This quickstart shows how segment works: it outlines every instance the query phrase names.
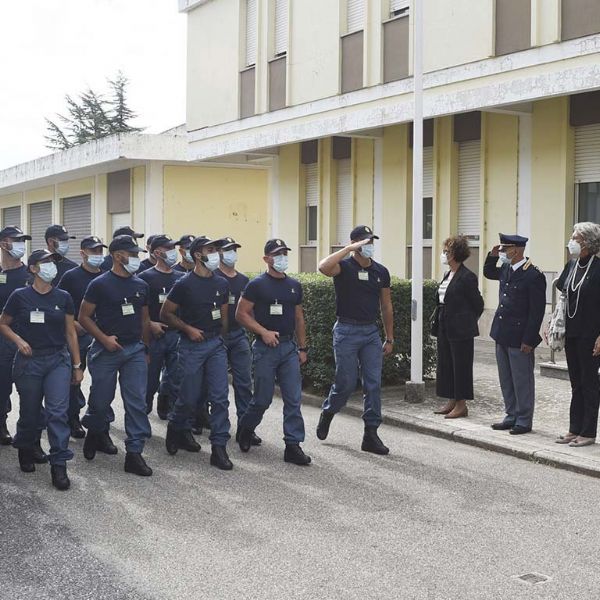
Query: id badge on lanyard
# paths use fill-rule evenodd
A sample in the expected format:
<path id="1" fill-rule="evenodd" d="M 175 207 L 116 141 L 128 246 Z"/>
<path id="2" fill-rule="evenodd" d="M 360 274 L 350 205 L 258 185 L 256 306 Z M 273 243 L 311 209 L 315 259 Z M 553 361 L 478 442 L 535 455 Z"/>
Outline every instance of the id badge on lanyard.
<path id="1" fill-rule="evenodd" d="M 7 282 L 7 277 L 6 273 L 0 273 L 0 284 L 6 284 Z"/>
<path id="2" fill-rule="evenodd" d="M 30 323 L 34 323 L 43 324 L 45 323 L 45 313 L 36 308 L 36 310 L 34 311 L 30 311 Z"/>
<path id="3" fill-rule="evenodd" d="M 358 272 L 358 279 L 361 281 L 369 281 L 369 275 L 367 271 L 363 270 L 362 270 Z"/>
<path id="4" fill-rule="evenodd" d="M 122 314 L 124 316 L 134 315 L 135 313 L 135 309 L 133 305 L 124 298 L 124 302 L 121 306 Z"/>
<path id="5" fill-rule="evenodd" d="M 158 297 L 159 301 L 159 304 L 164 304 L 167 298 L 166 288 L 163 288 L 163 293 L 159 293 Z"/>
<path id="6" fill-rule="evenodd" d="M 212 318 L 215 321 L 220 319 L 221 317 L 221 313 L 220 308 L 218 308 L 216 304 L 215 302 L 214 307 L 211 312 Z"/>
<path id="7" fill-rule="evenodd" d="M 235 296 L 236 295 L 230 294 L 228 298 L 228 304 L 231 305 L 235 305 L 236 301 Z"/>
<path id="8" fill-rule="evenodd" d="M 275 300 L 275 303 L 270 305 L 270 315 L 275 316 L 279 316 L 283 315 L 283 305 L 279 304 L 277 300 Z"/>

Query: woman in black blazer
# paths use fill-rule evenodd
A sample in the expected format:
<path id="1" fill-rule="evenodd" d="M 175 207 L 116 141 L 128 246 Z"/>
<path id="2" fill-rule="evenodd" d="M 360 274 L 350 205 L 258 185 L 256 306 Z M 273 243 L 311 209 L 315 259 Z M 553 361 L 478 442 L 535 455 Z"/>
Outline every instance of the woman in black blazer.
<path id="1" fill-rule="evenodd" d="M 600 225 L 589 222 L 575 224 L 572 237 L 568 244 L 570 253 L 574 258 L 567 263 L 557 283 L 557 288 L 567 293 L 566 330 L 565 351 L 572 390 L 569 431 L 557 439 L 557 443 L 568 444 L 573 447 L 580 447 L 594 444 L 596 436 L 600 401 L 600 380 L 598 374 L 600 366 L 600 260 L 596 255 L 600 250 Z"/>
<path id="2" fill-rule="evenodd" d="M 473 400 L 473 378 L 474 338 L 479 335 L 478 320 L 483 311 L 484 302 L 478 288 L 477 276 L 462 263 L 471 255 L 468 241 L 465 236 L 453 236 L 444 241 L 441 263 L 450 269 L 444 276 L 437 291 L 438 304 L 432 326 L 432 335 L 437 336 L 437 361 L 436 392 L 438 396 L 447 399 L 446 405 L 434 413 L 450 418 L 468 417 L 467 400 Z"/>

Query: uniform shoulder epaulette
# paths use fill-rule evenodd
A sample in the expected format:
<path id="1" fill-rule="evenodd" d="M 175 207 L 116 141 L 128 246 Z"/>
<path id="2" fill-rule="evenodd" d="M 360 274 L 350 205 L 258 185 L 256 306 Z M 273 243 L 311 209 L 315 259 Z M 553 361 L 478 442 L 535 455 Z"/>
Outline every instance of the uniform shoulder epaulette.
<path id="1" fill-rule="evenodd" d="M 541 272 L 539 268 L 536 265 L 535 266 L 529 258 L 523 267 L 523 269 L 524 271 L 531 267 L 539 272 Z"/>

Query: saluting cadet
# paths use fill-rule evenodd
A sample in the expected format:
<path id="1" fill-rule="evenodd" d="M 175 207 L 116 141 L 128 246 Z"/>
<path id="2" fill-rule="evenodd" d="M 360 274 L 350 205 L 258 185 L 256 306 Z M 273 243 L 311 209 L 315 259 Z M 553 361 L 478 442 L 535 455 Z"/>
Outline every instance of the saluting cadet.
<path id="1" fill-rule="evenodd" d="M 493 320 L 490 335 L 496 342 L 496 354 L 500 383 L 504 401 L 506 415 L 502 422 L 493 424 L 492 429 L 507 430 L 514 435 L 531 432 L 535 404 L 534 351 L 541 341 L 539 332 L 545 311 L 546 299 L 546 278 L 524 255 L 527 238 L 517 235 L 500 234 L 500 245 L 494 246 L 486 259 L 483 272 L 487 279 L 499 281 L 499 305 Z"/>
<path id="2" fill-rule="evenodd" d="M 381 408 L 381 377 L 383 356 L 391 354 L 393 347 L 393 313 L 391 299 L 389 270 L 373 260 L 375 239 L 379 239 L 368 226 L 361 225 L 354 228 L 350 235 L 351 244 L 320 261 L 319 270 L 326 276 L 333 277 L 336 297 L 336 322 L 333 329 L 333 343 L 336 367 L 335 380 L 324 403 L 317 430 L 317 437 L 322 440 L 327 438 L 332 419 L 346 404 L 351 394 L 355 391 L 360 369 L 363 388 L 364 410 L 363 414 L 364 434 L 361 447 L 363 451 L 384 455 L 390 453 L 379 437 L 377 431 L 382 421 Z M 376 320 L 381 312 L 386 338 L 382 344 Z"/>
<path id="3" fill-rule="evenodd" d="M 201 449 L 191 433 L 191 424 L 203 394 L 210 408 L 211 442 L 212 448 L 210 464 L 224 470 L 230 470 L 233 466 L 225 449 L 230 436 L 227 366 L 227 353 L 221 335 L 227 331 L 228 313 L 228 285 L 222 277 L 215 276 L 214 271 L 219 267 L 220 257 L 215 242 L 205 237 L 197 237 L 188 248 L 195 262 L 195 269 L 176 282 L 162 307 L 160 318 L 171 327 L 181 332 L 179 347 L 179 391 L 169 418 L 166 440 L 166 449 L 171 454 L 175 454 L 179 448 L 195 453 Z"/>
<path id="4" fill-rule="evenodd" d="M 129 226 L 125 226 L 116 229 L 113 234 L 113 239 L 121 235 L 129 235 L 135 240 L 139 239 L 144 237 L 144 233 L 140 233 L 136 232 Z M 113 260 L 111 254 L 108 254 L 104 259 L 103 263 L 101 267 L 102 271 L 111 271 L 113 264 Z"/>
<path id="5" fill-rule="evenodd" d="M 288 267 L 288 247 L 282 239 L 271 239 L 265 244 L 263 260 L 268 266 L 267 271 L 249 282 L 239 301 L 236 316 L 238 322 L 257 336 L 253 345 L 254 393 L 247 410 L 239 422 L 239 445 L 242 452 L 248 452 L 253 442 L 253 433 L 262 420 L 264 413 L 272 402 L 276 379 L 279 384 L 283 402 L 283 428 L 285 445 L 284 460 L 297 465 L 308 465 L 312 459 L 300 448 L 305 436 L 304 421 L 301 412 L 302 383 L 300 367 L 307 359 L 307 354 L 304 313 L 302 307 L 302 288 L 299 282 L 285 274 Z"/>
<path id="6" fill-rule="evenodd" d="M 48 251 L 59 254 L 63 259 L 57 262 L 57 276 L 51 285 L 57 286 L 64 273 L 78 266 L 77 264 L 66 257 L 67 253 L 69 252 L 70 246 L 69 240 L 76 239 L 75 236 L 70 236 L 68 232 L 64 226 L 55 224 L 48 227 L 45 232 L 45 239 Z"/>
<path id="7" fill-rule="evenodd" d="M 100 268 L 103 261 L 103 250 L 108 247 L 103 244 L 101 239 L 95 236 L 91 236 L 83 239 L 80 244 L 80 252 L 82 260 L 80 266 L 68 271 L 63 275 L 58 284 L 59 288 L 68 292 L 72 297 L 75 308 L 75 328 L 77 332 L 82 370 L 85 371 L 86 365 L 87 351 L 93 340 L 91 336 L 78 322 L 79 310 L 89 283 L 103 273 Z M 72 384 L 70 392 L 69 415 L 69 424 L 72 438 L 84 439 L 85 432 L 81 425 L 79 416 L 80 410 L 85 406 L 86 400 L 79 384 Z"/>
<path id="8" fill-rule="evenodd" d="M 28 266 L 34 277 L 32 285 L 14 291 L 9 298 L 0 317 L 0 333 L 18 347 L 13 369 L 13 375 L 20 399 L 20 408 L 16 434 L 13 444 L 18 450 L 19 461 L 22 472 L 35 472 L 35 461 L 34 449 L 38 442 L 40 412 L 44 402 L 50 446 L 49 460 L 51 465 L 52 484 L 58 489 L 65 490 L 70 486 L 65 463 L 74 456 L 69 447 L 68 407 L 70 383 L 81 383 L 82 375 L 77 338 L 74 323 L 74 305 L 69 293 L 51 286 L 57 272 L 56 262 L 62 259 L 61 255 L 44 250 L 36 250 L 29 257 Z"/>
<path id="9" fill-rule="evenodd" d="M 189 234 L 184 234 L 178 242 L 181 261 L 174 266 L 174 270 L 180 272 L 187 273 L 194 270 L 195 264 L 189 250 L 191 244 L 196 236 Z"/>
<path id="10" fill-rule="evenodd" d="M 24 234 L 22 230 L 15 226 L 8 226 L 0 231 L 0 261 L 1 266 L 0 279 L 0 306 L 4 307 L 8 298 L 13 291 L 26 286 L 31 282 L 32 276 L 27 267 L 21 260 L 25 253 L 25 240 L 31 240 L 31 236 Z M 11 403 L 10 399 L 13 381 L 12 372 L 13 361 L 17 350 L 15 344 L 3 336 L 0 336 L 0 445 L 10 445 L 13 441 L 6 424 L 7 416 L 11 409 Z M 37 452 L 39 460 L 44 462 L 48 461 L 40 446 Z"/>
<path id="11" fill-rule="evenodd" d="M 179 332 L 169 327 L 160 320 L 160 311 L 169 293 L 176 281 L 185 275 L 172 269 L 177 260 L 178 253 L 176 247 L 177 242 L 165 235 L 154 235 L 150 248 L 155 265 L 140 274 L 140 278 L 148 284 L 149 288 L 148 303 L 152 338 L 149 351 L 148 381 L 146 399 L 148 415 L 152 410 L 154 395 L 159 392 L 157 402 L 157 413 L 160 419 L 166 420 L 177 390 L 177 365 Z"/>
<path id="12" fill-rule="evenodd" d="M 146 463 L 142 455 L 146 439 L 150 438 L 151 430 L 146 410 L 147 365 L 146 354 L 150 339 L 150 323 L 147 303 L 148 285 L 135 275 L 140 265 L 139 253 L 146 251 L 139 247 L 131 236 L 121 234 L 111 241 L 109 248 L 113 261 L 112 269 L 98 277 L 89 284 L 80 308 L 79 323 L 95 338 L 88 352 L 88 365 L 92 379 L 87 411 L 82 421 L 88 430 L 83 449 L 84 457 L 91 461 L 106 442 L 106 428 L 110 418 L 110 406 L 115 394 L 118 375 L 120 389 L 125 409 L 126 451 L 124 471 L 144 476 L 152 476 L 152 470 Z"/>
<path id="13" fill-rule="evenodd" d="M 146 249 L 148 253 L 148 257 L 141 261 L 140 266 L 138 273 L 141 273 L 146 270 L 156 265 L 156 261 L 152 253 L 151 248 L 153 240 L 159 235 L 163 234 L 154 234 L 147 237 Z"/>
<path id="14" fill-rule="evenodd" d="M 215 272 L 226 279 L 229 288 L 228 305 L 229 309 L 228 322 L 228 332 L 224 337 L 232 378 L 235 399 L 238 428 L 235 441 L 239 441 L 239 422 L 246 411 L 252 396 L 252 356 L 248 337 L 244 328 L 237 322 L 235 315 L 237 304 L 242 293 L 249 281 L 248 277 L 236 270 L 235 266 L 238 258 L 237 251 L 241 246 L 231 236 L 218 240 L 221 260 L 220 268 Z M 261 445 L 261 440 L 253 431 L 252 438 L 252 445 Z"/>

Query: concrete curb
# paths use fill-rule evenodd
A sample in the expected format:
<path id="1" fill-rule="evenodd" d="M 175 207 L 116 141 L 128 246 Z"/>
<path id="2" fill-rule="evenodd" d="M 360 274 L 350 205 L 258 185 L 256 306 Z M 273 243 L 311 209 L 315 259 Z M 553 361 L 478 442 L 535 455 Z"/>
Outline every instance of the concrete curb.
<path id="1" fill-rule="evenodd" d="M 383 424 L 472 446 L 553 467 L 593 477 L 600 478 L 600 461 L 584 456 L 577 456 L 556 450 L 549 449 L 544 445 L 521 436 L 506 436 L 504 432 L 497 432 L 475 424 L 473 428 L 465 428 L 443 422 L 438 424 L 430 420 L 407 414 L 390 415 L 383 413 Z M 320 409 L 323 401 L 323 397 L 303 392 L 303 403 Z M 363 412 L 361 407 L 350 403 L 343 410 L 344 414 L 360 418 Z"/>

